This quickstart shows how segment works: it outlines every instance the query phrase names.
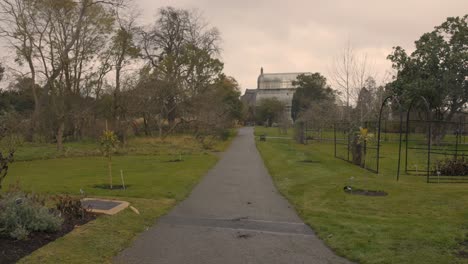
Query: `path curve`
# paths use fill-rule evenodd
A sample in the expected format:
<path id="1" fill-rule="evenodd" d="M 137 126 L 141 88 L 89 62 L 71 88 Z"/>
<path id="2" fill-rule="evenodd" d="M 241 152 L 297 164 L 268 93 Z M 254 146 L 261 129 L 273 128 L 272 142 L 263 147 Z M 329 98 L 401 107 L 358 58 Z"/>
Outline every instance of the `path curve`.
<path id="1" fill-rule="evenodd" d="M 337 256 L 318 239 L 310 228 L 304 224 L 284 198 L 277 191 L 256 148 L 252 128 L 242 128 L 230 147 L 222 156 L 218 163 L 194 189 L 190 196 L 176 207 L 167 215 L 159 219 L 157 225 L 142 233 L 129 248 L 120 253 L 114 260 L 115 263 L 134 263 L 183 264 L 192 263 L 196 264 L 283 263 L 309 263 L 313 264 L 330 263 L 351 263 Z"/>

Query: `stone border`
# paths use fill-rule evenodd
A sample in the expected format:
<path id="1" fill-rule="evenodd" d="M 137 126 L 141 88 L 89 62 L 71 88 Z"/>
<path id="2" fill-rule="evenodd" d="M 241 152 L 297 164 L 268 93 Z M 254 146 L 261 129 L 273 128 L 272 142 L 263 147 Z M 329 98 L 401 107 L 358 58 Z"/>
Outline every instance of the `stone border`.
<path id="1" fill-rule="evenodd" d="M 130 206 L 129 202 L 116 200 L 103 199 L 97 198 L 85 198 L 81 200 L 84 201 L 90 201 L 94 200 L 94 201 L 113 202 L 120 203 L 120 204 L 113 208 L 109 210 L 104 210 L 94 209 L 92 208 L 88 210 L 93 213 L 94 213 L 110 215 L 114 215 L 121 211 L 125 209 Z"/>

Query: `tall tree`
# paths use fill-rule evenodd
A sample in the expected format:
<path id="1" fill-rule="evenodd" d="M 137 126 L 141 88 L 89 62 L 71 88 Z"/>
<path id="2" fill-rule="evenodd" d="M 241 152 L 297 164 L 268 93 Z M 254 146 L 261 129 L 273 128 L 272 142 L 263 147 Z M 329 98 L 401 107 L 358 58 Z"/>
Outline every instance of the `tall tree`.
<path id="1" fill-rule="evenodd" d="M 75 1 L 71 0 L 56 1 L 52 0 L 6 0 L 1 3 L 0 10 L 6 15 L 0 22 L 0 34 L 7 39 L 10 46 L 16 51 L 18 63 L 27 62 L 32 80 L 31 85 L 35 103 L 34 121 L 38 115 L 42 115 L 42 126 L 53 127 L 58 149 L 62 149 L 63 135 L 67 121 L 73 123 L 82 117 L 83 109 L 77 110 L 75 109 L 82 106 L 82 80 L 86 78 L 84 74 L 92 68 L 95 56 L 104 45 L 106 37 L 113 22 L 112 7 L 120 4 L 122 0 L 110 0 L 106 1 L 84 0 Z M 36 87 L 36 83 L 43 83 L 43 91 L 40 99 Z"/>
<path id="2" fill-rule="evenodd" d="M 2 81 L 5 71 L 5 69 L 0 62 L 0 81 Z"/>
<path id="3" fill-rule="evenodd" d="M 353 47 L 349 41 L 340 53 L 335 58 L 331 66 L 330 73 L 331 81 L 333 82 L 333 86 L 339 90 L 344 97 L 348 114 L 346 118 L 349 122 L 350 116 L 351 105 L 357 101 L 360 91 L 364 86 L 366 79 L 375 75 L 372 71 L 372 68 L 369 62 L 367 55 L 358 53 Z"/>
<path id="4" fill-rule="evenodd" d="M 201 18 L 194 13 L 185 10 L 169 7 L 160 9 L 157 21 L 150 30 L 142 32 L 141 48 L 148 65 L 151 66 L 150 72 L 157 82 L 160 94 L 164 95 L 161 116 L 169 121 L 171 130 L 180 123 L 176 119 L 182 120 L 183 106 L 187 104 L 192 96 L 200 93 L 216 80 L 222 72 L 223 64 L 216 58 L 219 51 L 219 31 L 215 28 L 210 28 L 201 22 Z"/>
<path id="5" fill-rule="evenodd" d="M 319 73 L 313 73 L 315 74 L 307 75 L 303 74 L 298 76 L 296 81 L 292 82 L 297 88 L 293 96 L 291 114 L 294 121 L 298 119 L 301 113 L 306 111 L 314 102 L 327 101 L 335 101 L 335 92 L 327 83 L 327 79 Z"/>
<path id="6" fill-rule="evenodd" d="M 39 28 L 39 23 L 35 22 L 39 15 L 39 11 L 38 7 L 42 5 L 39 0 L 5 0 L 0 2 L 0 14 L 2 14 L 2 18 L 0 18 L 0 37 L 6 39 L 8 44 L 15 52 L 17 56 L 16 61 L 22 66 L 25 62 L 29 69 L 32 82 L 31 83 L 31 88 L 34 99 L 35 111 L 34 120 L 39 112 L 39 97 L 35 88 L 37 71 L 34 59 L 35 54 L 35 50 L 42 42 L 45 32 L 43 28 Z M 47 20 L 44 24 L 48 24 Z"/>
<path id="7" fill-rule="evenodd" d="M 140 50 L 135 43 L 135 33 L 137 32 L 137 28 L 135 25 L 136 16 L 131 14 L 126 17 L 122 17 L 122 13 L 117 16 L 117 28 L 114 33 L 111 40 L 111 44 L 109 48 L 108 55 L 110 59 L 109 62 L 115 73 L 115 88 L 113 94 L 114 99 L 113 102 L 113 116 L 115 120 L 120 117 L 119 109 L 120 107 L 120 100 L 122 72 L 127 65 L 131 63 L 132 60 L 137 58 L 140 54 Z"/>
<path id="8" fill-rule="evenodd" d="M 468 14 L 462 17 L 449 17 L 445 22 L 438 26 L 431 32 L 423 34 L 415 43 L 416 48 L 415 51 L 408 55 L 406 51 L 401 47 L 397 46 L 388 57 L 396 71 L 393 82 L 389 86 L 394 94 L 401 96 L 408 101 L 423 95 L 429 102 L 431 107 L 437 114 L 440 119 L 451 120 L 457 112 L 467 109 L 468 94 Z"/>

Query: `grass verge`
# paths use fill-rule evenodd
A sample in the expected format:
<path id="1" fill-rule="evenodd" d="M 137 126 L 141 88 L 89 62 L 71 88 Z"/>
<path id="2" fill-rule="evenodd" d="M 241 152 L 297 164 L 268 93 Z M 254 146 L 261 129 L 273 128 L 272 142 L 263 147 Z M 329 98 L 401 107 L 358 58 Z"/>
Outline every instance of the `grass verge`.
<path id="1" fill-rule="evenodd" d="M 85 191 L 87 196 L 129 201 L 142 214 L 138 215 L 128 208 L 114 216 L 101 216 L 96 220 L 77 228 L 65 236 L 43 247 L 23 259 L 18 263 L 110 263 L 113 257 L 128 246 L 137 235 L 154 224 L 156 219 L 167 212 L 175 205 L 186 197 L 201 178 L 218 160 L 216 152 L 225 150 L 232 140 L 217 142 L 211 150 L 204 150 L 192 137 L 176 136 L 165 140 L 153 138 L 134 138 L 113 158 L 114 184 L 121 184 L 120 170 L 123 170 L 127 190 L 109 190 L 97 188 L 100 184 L 108 184 L 107 161 L 101 156 L 95 143 L 84 142 L 67 144 L 65 152 L 59 153 L 50 145 L 34 145 L 24 144 L 17 152 L 17 162 L 10 165 L 10 172 L 3 186 L 18 183 L 24 191 L 50 195 L 61 194 L 80 195 L 80 189 Z"/>
<path id="2" fill-rule="evenodd" d="M 257 146 L 274 181 L 280 191 L 294 206 L 305 222 L 310 225 L 325 242 L 339 254 L 359 263 L 424 263 L 443 264 L 468 263 L 468 259 L 461 256 L 463 246 L 468 239 L 468 186 L 464 184 L 427 184 L 424 177 L 404 175 L 398 183 L 395 179 L 396 161 L 395 146 L 388 145 L 383 146 L 382 173 L 377 175 L 333 157 L 333 143 L 312 143 L 306 146 L 296 144 L 292 140 L 270 139 L 265 142 L 257 142 Z M 387 191 L 390 195 L 383 197 L 373 197 L 345 194 L 342 187 L 349 184 L 362 189 Z M 278 129 L 257 128 L 255 133 L 274 135 Z M 303 160 L 312 160 L 314 163 L 304 163 Z"/>

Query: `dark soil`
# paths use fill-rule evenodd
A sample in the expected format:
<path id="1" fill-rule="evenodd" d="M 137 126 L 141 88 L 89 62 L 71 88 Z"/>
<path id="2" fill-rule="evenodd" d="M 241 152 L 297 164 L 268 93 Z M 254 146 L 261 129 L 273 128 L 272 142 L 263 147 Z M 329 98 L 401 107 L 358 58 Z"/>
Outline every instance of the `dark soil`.
<path id="1" fill-rule="evenodd" d="M 389 194 L 384 191 L 380 191 L 370 190 L 357 189 L 349 186 L 345 186 L 347 187 L 344 187 L 344 191 L 349 194 L 359 195 L 368 196 L 386 196 Z"/>
<path id="2" fill-rule="evenodd" d="M 458 256 L 461 258 L 468 258 L 468 249 L 467 251 L 463 250 L 461 250 L 458 252 Z"/>
<path id="3" fill-rule="evenodd" d="M 253 235 L 249 234 L 240 233 L 238 231 L 237 238 L 242 239 L 247 239 L 253 237 L 251 236 Z"/>
<path id="4" fill-rule="evenodd" d="M 320 161 L 307 160 L 306 158 L 306 160 L 302 160 L 299 162 L 306 163 L 320 163 Z"/>
<path id="5" fill-rule="evenodd" d="M 172 159 L 174 160 L 169 160 L 166 162 L 173 163 L 181 162 L 184 160 L 180 159 Z"/>
<path id="6" fill-rule="evenodd" d="M 28 239 L 23 241 L 11 240 L 13 239 L 0 237 L 0 264 L 6 264 L 15 263 L 22 258 L 30 254 L 34 251 L 59 238 L 71 232 L 74 228 L 85 224 L 95 219 L 97 217 L 93 214 L 89 214 L 83 219 L 69 219 L 65 220 L 62 226 L 62 229 L 56 233 L 45 233 L 43 232 L 31 233 Z"/>
<path id="7" fill-rule="evenodd" d="M 97 185 L 94 185 L 93 187 L 98 189 L 111 190 L 124 190 L 123 185 L 114 185 L 113 184 L 112 189 L 111 189 L 109 184 L 101 184 Z M 128 188 L 132 186 L 130 185 L 125 185 L 125 189 L 130 189 Z"/>
<path id="8" fill-rule="evenodd" d="M 467 239 L 460 243 L 460 245 L 461 249 L 456 253 L 458 253 L 457 255 L 461 258 L 468 258 L 468 239 Z"/>

